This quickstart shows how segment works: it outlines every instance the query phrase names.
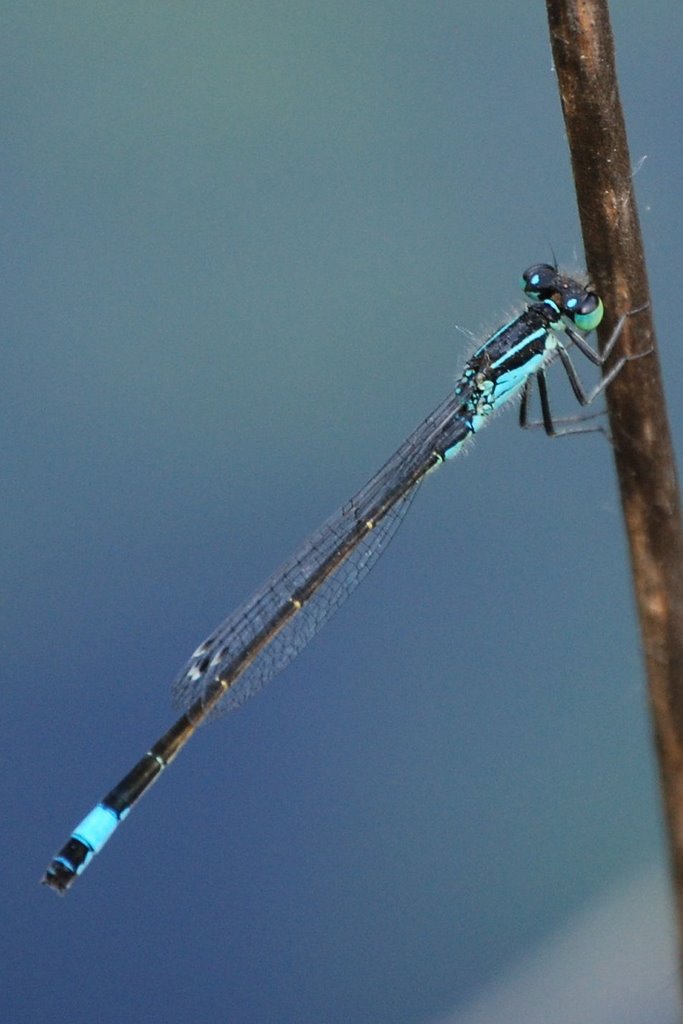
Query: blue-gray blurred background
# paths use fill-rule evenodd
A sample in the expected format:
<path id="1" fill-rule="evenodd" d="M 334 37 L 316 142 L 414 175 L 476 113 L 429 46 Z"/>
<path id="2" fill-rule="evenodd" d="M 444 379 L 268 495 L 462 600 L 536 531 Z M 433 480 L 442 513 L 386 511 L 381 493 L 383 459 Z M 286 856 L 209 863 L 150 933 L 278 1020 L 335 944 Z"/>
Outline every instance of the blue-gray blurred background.
<path id="1" fill-rule="evenodd" d="M 542 3 L 263 2 L 28 3 L 3 5 L 3 344 L 2 348 L 3 914 L 4 1019 L 15 1022 L 164 1021 L 410 1024 L 438 1021 L 674 1021 L 677 990 L 656 777 L 624 541 L 609 448 L 599 436 L 555 443 L 516 430 L 514 412 L 496 420 L 469 454 L 428 480 L 387 556 L 304 655 L 243 710 L 201 731 L 62 902 L 37 881 L 73 825 L 172 722 L 168 683 L 197 643 L 369 476 L 446 393 L 472 344 L 466 333 L 491 330 L 519 306 L 519 273 L 536 261 L 583 261 L 569 162 Z M 674 433 L 682 441 L 679 288 L 681 269 L 681 5 L 676 0 L 620 1 L 613 12 L 620 75 Z"/>

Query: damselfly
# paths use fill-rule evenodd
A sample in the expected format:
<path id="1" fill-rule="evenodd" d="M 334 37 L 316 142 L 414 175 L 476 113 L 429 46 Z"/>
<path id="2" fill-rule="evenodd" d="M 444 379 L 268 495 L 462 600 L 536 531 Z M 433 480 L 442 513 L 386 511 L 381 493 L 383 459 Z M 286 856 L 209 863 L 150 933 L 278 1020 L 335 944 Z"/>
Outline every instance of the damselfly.
<path id="1" fill-rule="evenodd" d="M 617 342 L 624 318 L 618 324 L 601 355 L 583 337 L 597 327 L 603 316 L 603 302 L 593 290 L 543 263 L 526 270 L 521 285 L 531 301 L 520 315 L 503 326 L 473 353 L 452 392 L 410 436 L 365 487 L 335 513 L 263 586 L 198 647 L 174 684 L 175 701 L 187 710 L 77 827 L 49 867 L 42 881 L 63 893 L 100 850 L 136 802 L 208 717 L 236 706 L 257 691 L 299 653 L 370 570 L 400 524 L 426 474 L 457 453 L 487 421 L 492 412 L 521 394 L 520 423 L 526 427 L 529 391 L 534 381 L 538 384 L 543 426 L 549 435 L 586 430 L 579 424 L 556 431 L 549 406 L 545 370 L 550 361 L 559 357 L 578 402 L 586 407 L 606 388 L 631 357 L 620 356 L 593 389 L 585 392 L 566 349 L 571 342 L 595 365 L 601 368 Z"/>

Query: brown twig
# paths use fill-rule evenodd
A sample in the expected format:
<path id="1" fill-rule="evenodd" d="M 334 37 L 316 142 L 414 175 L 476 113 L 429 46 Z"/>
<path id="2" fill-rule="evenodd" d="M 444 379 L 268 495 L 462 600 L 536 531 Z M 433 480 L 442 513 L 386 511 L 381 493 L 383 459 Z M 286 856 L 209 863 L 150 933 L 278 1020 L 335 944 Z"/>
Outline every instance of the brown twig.
<path id="1" fill-rule="evenodd" d="M 683 546 L 678 487 L 650 307 L 628 319 L 621 343 L 630 354 L 654 348 L 650 356 L 630 363 L 608 390 L 608 406 L 624 519 L 629 543 L 633 578 L 643 643 L 678 909 L 679 936 L 683 937 Z M 614 51 L 607 0 L 546 0 L 552 47 L 570 149 L 589 274 L 608 311 L 604 330 L 606 337 L 619 313 L 640 308 L 650 300 L 625 128 L 615 72 Z"/>

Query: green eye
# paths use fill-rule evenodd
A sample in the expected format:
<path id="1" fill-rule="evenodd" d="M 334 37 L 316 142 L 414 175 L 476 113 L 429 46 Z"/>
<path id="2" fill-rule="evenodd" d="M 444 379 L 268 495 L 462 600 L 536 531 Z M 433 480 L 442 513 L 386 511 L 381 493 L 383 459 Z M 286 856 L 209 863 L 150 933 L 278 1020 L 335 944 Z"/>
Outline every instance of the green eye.
<path id="1" fill-rule="evenodd" d="M 601 299 L 594 292 L 586 292 L 581 302 L 573 298 L 565 304 L 565 312 L 579 329 L 587 333 L 595 329 L 601 322 L 604 312 L 604 307 Z"/>

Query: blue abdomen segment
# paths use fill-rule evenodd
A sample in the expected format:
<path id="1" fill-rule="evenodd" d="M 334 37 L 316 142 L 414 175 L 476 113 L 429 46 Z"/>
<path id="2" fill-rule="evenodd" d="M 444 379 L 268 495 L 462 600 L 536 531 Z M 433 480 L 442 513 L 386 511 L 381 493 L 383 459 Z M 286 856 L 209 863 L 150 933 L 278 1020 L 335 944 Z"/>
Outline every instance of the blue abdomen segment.
<path id="1" fill-rule="evenodd" d="M 83 872 L 96 853 L 100 851 L 128 812 L 124 810 L 120 815 L 110 807 L 100 803 L 77 825 L 68 841 L 59 853 L 54 858 L 46 874 L 46 881 L 61 892 L 65 891 L 76 877 Z"/>
<path id="2" fill-rule="evenodd" d="M 462 436 L 453 444 L 443 452 L 443 458 L 449 460 L 457 456 L 467 441 L 471 439 L 482 424 L 485 417 L 479 414 L 476 414 L 470 417 L 463 416 L 459 417 L 462 423 Z"/>
<path id="3" fill-rule="evenodd" d="M 199 705 L 195 705 L 174 724 L 140 760 L 133 768 L 89 813 L 75 828 L 66 844 L 53 859 L 42 881 L 63 894 L 103 847 L 134 804 L 155 780 L 194 731 L 198 723 Z"/>
<path id="4" fill-rule="evenodd" d="M 99 851 L 111 836 L 118 825 L 125 818 L 127 811 L 122 812 L 120 816 L 113 810 L 103 804 L 98 804 L 80 823 L 74 830 L 72 837 L 88 847 L 92 856 Z"/>

